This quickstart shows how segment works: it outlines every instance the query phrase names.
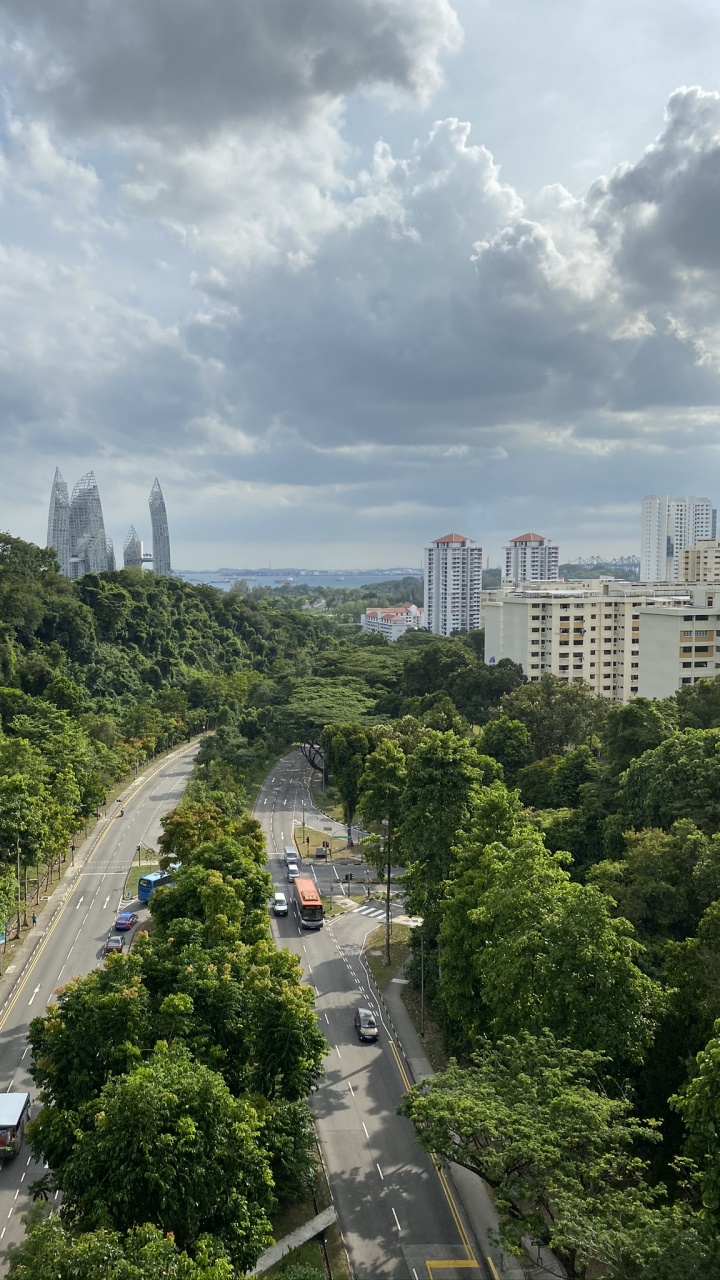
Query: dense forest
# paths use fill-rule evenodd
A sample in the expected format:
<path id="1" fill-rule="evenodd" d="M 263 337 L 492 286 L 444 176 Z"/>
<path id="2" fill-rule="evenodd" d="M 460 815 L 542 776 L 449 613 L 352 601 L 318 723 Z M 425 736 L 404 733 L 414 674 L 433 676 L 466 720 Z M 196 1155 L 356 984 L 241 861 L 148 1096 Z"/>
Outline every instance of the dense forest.
<path id="1" fill-rule="evenodd" d="M 281 595 L 229 593 L 124 571 L 71 583 L 59 576 L 52 554 L 6 536 L 0 543 L 0 849 L 9 891 L 16 854 L 31 865 L 60 855 L 77 823 L 93 811 L 112 782 L 159 749 L 209 726 L 197 773 L 183 804 L 166 820 L 165 853 L 183 862 L 176 888 L 157 894 L 154 931 L 129 953 L 65 990 L 51 1016 L 33 1024 L 33 1070 L 46 1104 L 31 1138 L 63 1196 L 63 1214 L 37 1225 L 13 1263 L 16 1277 L 37 1275 L 50 1257 L 57 1276 L 91 1277 L 102 1255 L 110 1277 L 160 1274 L 226 1280 L 265 1245 L 272 1207 L 299 1193 L 307 1160 L 305 1095 L 321 1068 L 323 1045 L 292 960 L 268 941 L 263 843 L 246 807 L 248 783 L 294 741 L 319 738 L 348 823 L 358 814 L 387 834 L 371 856 L 405 866 L 406 907 L 424 921 L 414 933 L 413 980 L 423 948 L 427 997 L 452 1059 L 448 1069 L 409 1093 L 402 1104 L 423 1145 L 480 1173 L 493 1189 L 508 1246 L 526 1233 L 549 1242 L 571 1277 L 704 1280 L 720 1270 L 720 682 L 703 681 L 670 699 L 608 707 L 585 687 L 548 676 L 531 685 L 511 662 L 484 665 L 482 631 L 446 640 L 411 632 L 393 645 Z M 167 1133 L 163 1114 L 152 1118 L 168 1150 L 165 1188 L 112 1182 L 110 1202 L 97 1188 L 97 1173 L 127 1112 L 150 1081 L 187 1099 L 180 1127 Z M 162 1231 L 171 1170 L 182 1160 L 187 1133 L 204 1133 L 221 1151 L 233 1222 L 218 1206 L 218 1172 L 206 1151 L 206 1184 L 173 1195 L 174 1253 Z M 288 1029 L 281 1045 L 269 1034 L 268 1011 Z"/>

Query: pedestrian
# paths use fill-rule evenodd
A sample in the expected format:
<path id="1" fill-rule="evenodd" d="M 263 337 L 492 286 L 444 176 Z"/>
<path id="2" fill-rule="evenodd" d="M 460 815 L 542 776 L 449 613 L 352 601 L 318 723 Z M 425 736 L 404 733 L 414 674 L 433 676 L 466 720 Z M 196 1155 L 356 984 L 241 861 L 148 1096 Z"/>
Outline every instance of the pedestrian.
<path id="1" fill-rule="evenodd" d="M 35 912 L 33 912 L 32 915 L 32 924 L 33 928 L 36 925 L 37 921 L 37 917 Z"/>

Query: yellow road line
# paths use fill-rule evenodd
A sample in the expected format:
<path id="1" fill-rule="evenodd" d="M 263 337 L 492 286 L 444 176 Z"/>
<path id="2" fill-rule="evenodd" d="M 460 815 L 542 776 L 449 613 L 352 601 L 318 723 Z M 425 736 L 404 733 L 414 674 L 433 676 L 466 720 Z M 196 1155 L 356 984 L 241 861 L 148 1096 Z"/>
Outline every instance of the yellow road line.
<path id="1" fill-rule="evenodd" d="M 498 1273 L 493 1260 L 489 1255 L 486 1255 L 486 1262 L 491 1274 L 491 1280 L 499 1280 Z"/>
<path id="2" fill-rule="evenodd" d="M 59 909 L 43 940 L 36 950 L 29 965 L 24 974 L 16 991 L 4 1013 L 0 1018 L 0 1032 L 24 990 L 31 975 L 36 965 L 69 904 L 76 881 L 68 886 L 65 900 Z M 98 836 L 94 847 L 82 865 L 85 866 L 92 861 L 101 843 L 110 830 L 110 822 Z M 169 756 L 151 774 L 146 776 L 143 782 L 135 789 L 130 798 L 150 782 L 174 756 Z M 177 755 L 184 754 L 178 751 Z"/>
<path id="3" fill-rule="evenodd" d="M 444 1260 L 430 1260 L 426 1259 L 425 1264 L 428 1270 L 432 1273 L 433 1269 L 451 1269 L 449 1268 L 464 1269 L 477 1268 L 478 1265 L 475 1259 L 471 1260 L 446 1259 Z"/>
<path id="4" fill-rule="evenodd" d="M 468 1260 L 462 1263 L 455 1263 L 452 1265 L 477 1268 L 479 1265 L 475 1257 L 472 1246 L 455 1204 L 453 1196 L 444 1173 L 436 1156 L 432 1154 L 433 1164 L 458 1231 L 462 1244 L 466 1251 Z M 404 1064 L 394 1042 L 391 1040 L 391 1047 L 402 1079 L 406 1089 L 410 1088 L 411 1084 Z M 426 1261 L 426 1264 L 430 1270 L 431 1263 Z M 437 1266 L 446 1264 L 432 1263 Z"/>

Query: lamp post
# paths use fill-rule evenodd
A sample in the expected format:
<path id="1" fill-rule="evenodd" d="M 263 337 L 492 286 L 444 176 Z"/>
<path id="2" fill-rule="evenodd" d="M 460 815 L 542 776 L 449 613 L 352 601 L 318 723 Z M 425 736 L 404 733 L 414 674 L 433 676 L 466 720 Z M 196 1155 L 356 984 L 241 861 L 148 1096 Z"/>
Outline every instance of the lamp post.
<path id="1" fill-rule="evenodd" d="M 302 838 L 303 848 L 305 845 L 305 802 L 303 798 L 302 803 Z"/>

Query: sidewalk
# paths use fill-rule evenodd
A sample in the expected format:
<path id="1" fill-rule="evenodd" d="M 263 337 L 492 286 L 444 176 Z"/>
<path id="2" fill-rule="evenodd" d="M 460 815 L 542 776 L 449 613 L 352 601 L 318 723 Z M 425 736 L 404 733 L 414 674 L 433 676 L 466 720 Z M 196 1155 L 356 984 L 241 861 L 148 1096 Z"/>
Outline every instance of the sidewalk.
<path id="1" fill-rule="evenodd" d="M 489 1233 L 497 1233 L 498 1225 L 497 1215 L 487 1186 L 478 1175 L 450 1162 L 448 1170 L 483 1257 L 489 1262 L 489 1270 L 503 1280 L 525 1280 L 525 1276 L 540 1280 L 558 1280 L 559 1270 L 552 1268 L 555 1260 L 550 1257 L 541 1259 L 545 1265 L 524 1270 L 518 1258 L 506 1253 L 489 1238 Z M 373 984 L 374 993 L 384 1006 L 407 1064 L 416 1083 L 433 1076 L 434 1072 L 425 1054 L 422 1042 L 401 997 L 401 984 L 391 981 L 382 995 Z"/>

